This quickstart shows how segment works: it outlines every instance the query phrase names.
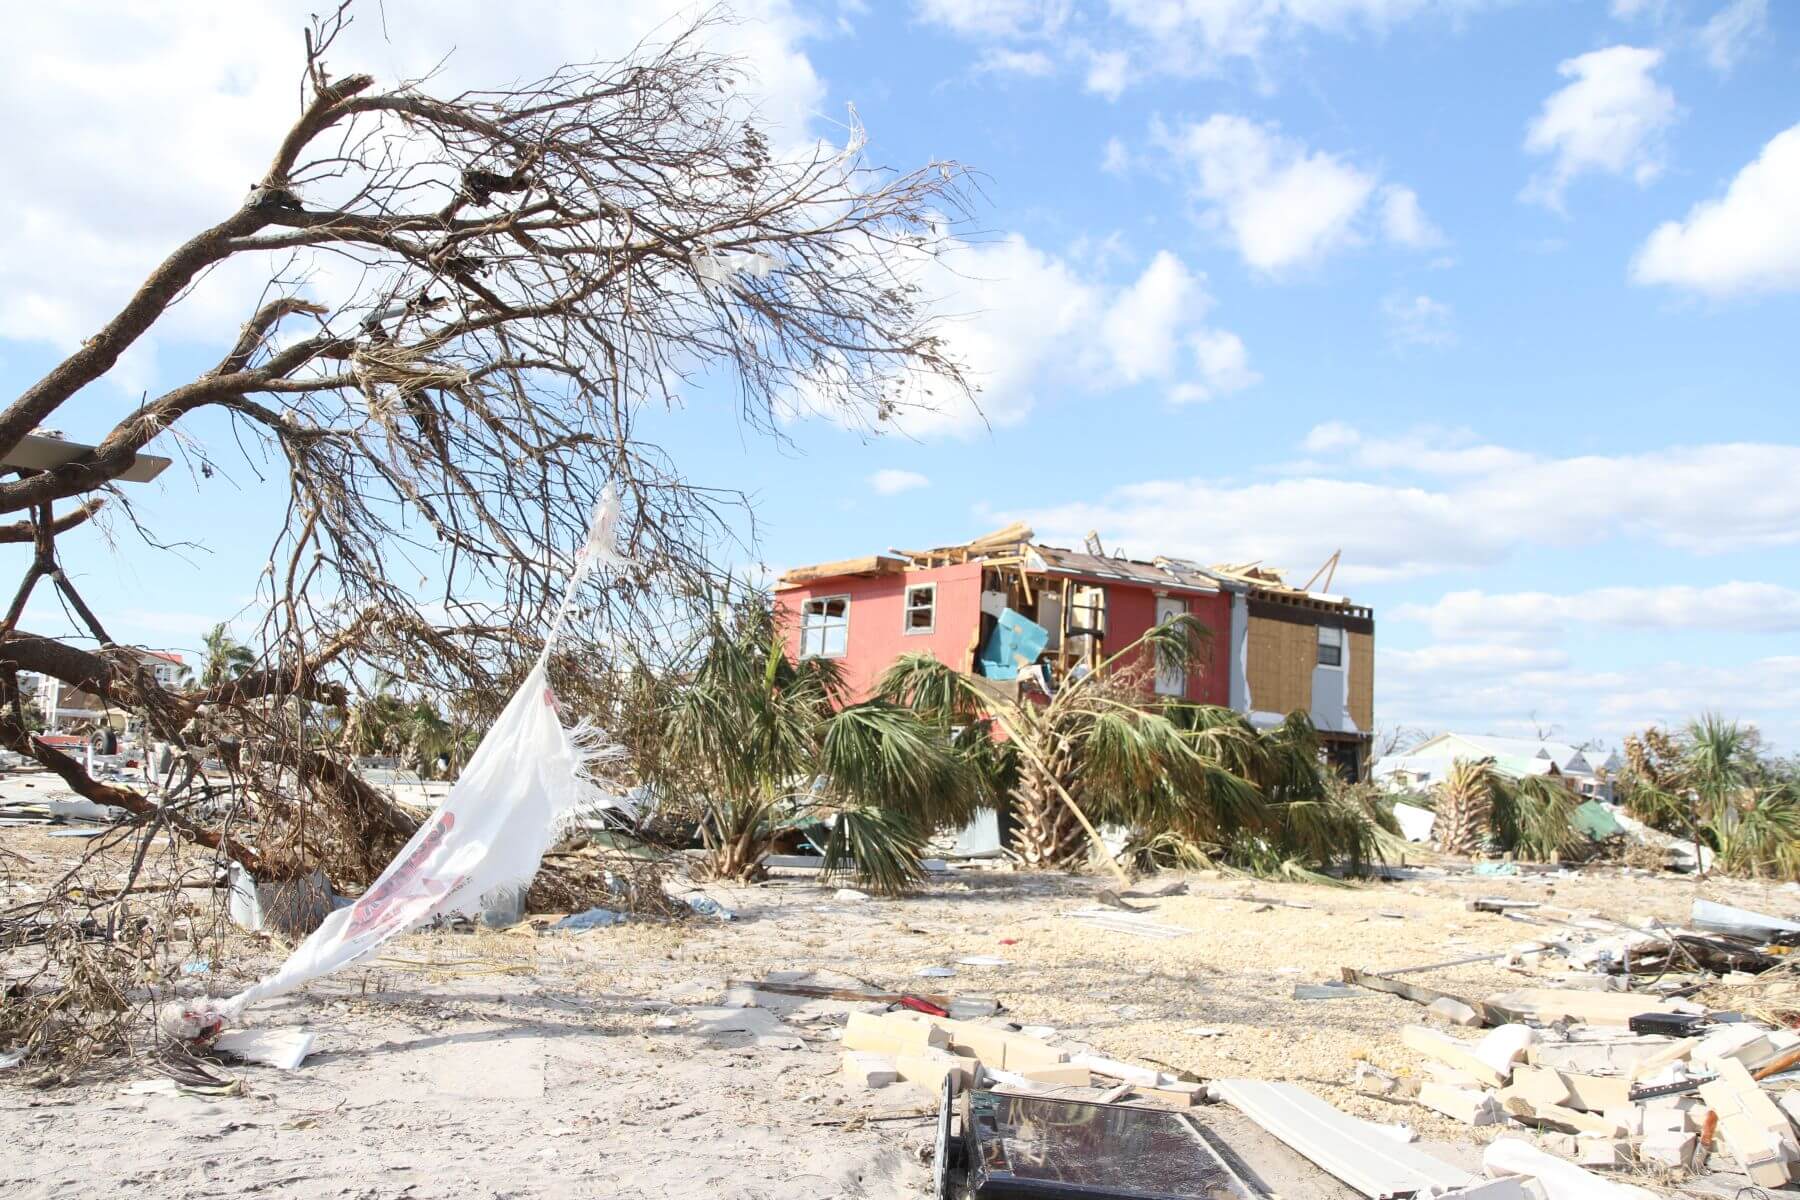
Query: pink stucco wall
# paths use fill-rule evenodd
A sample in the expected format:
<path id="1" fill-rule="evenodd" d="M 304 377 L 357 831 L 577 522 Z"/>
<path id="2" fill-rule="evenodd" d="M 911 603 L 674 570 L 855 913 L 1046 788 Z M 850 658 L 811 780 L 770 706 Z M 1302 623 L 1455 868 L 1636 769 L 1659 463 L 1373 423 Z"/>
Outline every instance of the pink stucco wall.
<path id="1" fill-rule="evenodd" d="M 800 609 L 804 599 L 844 595 L 850 597 L 847 653 L 839 662 L 852 696 L 865 699 L 888 666 L 902 654 L 926 652 L 953 668 L 967 669 L 971 639 L 979 624 L 981 564 L 971 563 L 869 578 L 847 577 L 817 581 L 775 592 L 776 610 L 785 627 L 789 654 L 797 658 L 800 652 Z M 903 624 L 906 588 L 929 583 L 937 584 L 935 629 L 930 633 L 906 633 Z"/>
<path id="2" fill-rule="evenodd" d="M 924 651 L 955 668 L 967 669 L 972 638 L 979 626 L 981 563 L 970 563 L 868 578 L 846 577 L 817 581 L 776 591 L 775 602 L 786 631 L 788 653 L 796 658 L 800 653 L 799 614 L 804 599 L 843 595 L 851 599 L 846 653 L 839 661 L 853 697 L 865 698 L 886 668 L 902 654 Z M 1210 661 L 1200 670 L 1189 673 L 1186 699 L 1194 703 L 1229 704 L 1229 597 L 1222 593 L 1190 593 L 1167 588 L 1167 594 L 1184 598 L 1190 612 L 1211 632 Z M 1104 586 L 1108 589 L 1109 645 L 1128 645 L 1155 624 L 1156 597 L 1152 589 L 1106 579 L 1082 580 Z M 905 588 L 922 583 L 937 583 L 937 612 L 934 632 L 909 634 L 903 630 Z"/>

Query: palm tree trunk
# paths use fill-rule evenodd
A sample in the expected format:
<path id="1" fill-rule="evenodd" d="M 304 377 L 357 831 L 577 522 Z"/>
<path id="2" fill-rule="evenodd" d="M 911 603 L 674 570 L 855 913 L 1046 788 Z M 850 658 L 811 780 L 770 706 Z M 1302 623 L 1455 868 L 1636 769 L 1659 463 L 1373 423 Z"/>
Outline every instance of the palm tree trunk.
<path id="1" fill-rule="evenodd" d="M 1085 834 L 1046 774 L 1032 763 L 1021 767 L 1019 783 L 1013 794 L 1014 813 L 1013 848 L 1023 864 L 1034 869 L 1061 869 L 1080 859 Z"/>

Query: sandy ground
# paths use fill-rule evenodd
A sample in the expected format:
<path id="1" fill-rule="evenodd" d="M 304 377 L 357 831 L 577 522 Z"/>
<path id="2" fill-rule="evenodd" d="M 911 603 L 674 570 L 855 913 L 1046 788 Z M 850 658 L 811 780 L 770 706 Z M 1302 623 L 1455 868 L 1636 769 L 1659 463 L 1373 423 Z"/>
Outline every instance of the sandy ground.
<path id="1" fill-rule="evenodd" d="M 1109 932 L 1068 916 L 1110 883 L 1100 878 L 971 872 L 936 877 L 920 894 L 900 900 L 844 900 L 805 877 L 713 892 L 741 918 L 563 933 L 527 925 L 502 932 L 416 934 L 391 942 L 380 957 L 252 1012 L 253 1025 L 304 1025 L 319 1036 L 313 1055 L 296 1073 L 244 1065 L 244 1097 L 132 1096 L 123 1085 L 153 1073 L 126 1063 L 117 1077 L 43 1093 L 0 1082 L 0 1195 L 19 1198 L 108 1195 L 358 1197 L 519 1196 L 913 1197 L 929 1194 L 930 1100 L 910 1085 L 854 1091 L 837 1077 L 839 1025 L 853 1004 L 768 1000 L 793 1036 L 790 1049 L 716 1027 L 728 978 L 800 977 L 845 986 L 994 996 L 1014 1022 L 1054 1027 L 1056 1042 L 1081 1042 L 1108 1056 L 1198 1073 L 1295 1081 L 1363 1118 L 1412 1124 L 1434 1151 L 1472 1168 L 1483 1135 L 1412 1104 L 1359 1095 L 1347 1085 L 1357 1058 L 1417 1073 L 1397 1029 L 1422 1017 L 1419 1007 L 1382 993 L 1302 1002 L 1293 987 L 1334 979 L 1343 965 L 1390 969 L 1503 950 L 1545 929 L 1463 908 L 1477 894 L 1537 900 L 1629 919 L 1681 917 L 1697 894 L 1786 914 L 1800 908 L 1795 891 L 1594 868 L 1569 876 L 1431 879 L 1337 888 L 1188 875 L 1189 894 L 1154 900 L 1156 920 L 1192 931 L 1164 941 Z M 1194 1110 L 1277 1195 L 1334 1198 L 1353 1196 L 1222 1106 Z M 1546 980 L 1486 963 L 1408 976 L 1416 982 L 1475 997 Z M 228 994 L 279 959 L 280 947 L 239 936 L 228 961 L 184 990 Z M 2 829 L 0 845 L 33 861 L 69 851 L 34 829 Z M 967 955 L 997 955 L 1004 966 L 955 966 Z M 954 978 L 920 978 L 933 966 L 954 966 Z"/>

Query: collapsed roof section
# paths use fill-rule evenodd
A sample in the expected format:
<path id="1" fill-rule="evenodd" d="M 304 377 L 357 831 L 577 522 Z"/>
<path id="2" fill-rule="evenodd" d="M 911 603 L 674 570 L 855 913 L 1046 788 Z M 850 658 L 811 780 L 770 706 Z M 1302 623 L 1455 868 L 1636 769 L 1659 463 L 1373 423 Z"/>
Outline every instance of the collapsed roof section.
<path id="1" fill-rule="evenodd" d="M 1148 560 L 1105 554 L 1092 534 L 1086 550 L 1079 551 L 1039 544 L 1031 527 L 1017 522 L 964 543 L 921 550 L 890 548 L 887 553 L 793 568 L 781 575 L 777 587 L 791 587 L 829 578 L 898 575 L 908 571 L 974 562 L 995 567 L 1013 567 L 1026 572 L 1117 580 L 1151 587 L 1172 585 L 1196 591 L 1243 592 L 1253 599 L 1276 602 L 1367 619 L 1373 611 L 1340 595 L 1289 586 L 1279 571 L 1256 562 L 1207 566 L 1185 559 L 1163 556 Z M 1328 565 L 1336 567 L 1335 554 Z"/>

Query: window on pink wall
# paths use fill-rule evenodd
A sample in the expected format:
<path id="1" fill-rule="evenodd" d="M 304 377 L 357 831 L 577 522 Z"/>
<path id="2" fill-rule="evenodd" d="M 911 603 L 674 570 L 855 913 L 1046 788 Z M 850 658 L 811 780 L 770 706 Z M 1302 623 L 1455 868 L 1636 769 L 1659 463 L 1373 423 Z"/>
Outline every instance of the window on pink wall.
<path id="1" fill-rule="evenodd" d="M 846 655 L 850 599 L 848 595 L 808 598 L 802 608 L 801 631 L 801 657 L 841 658 Z"/>
<path id="2" fill-rule="evenodd" d="M 935 603 L 936 583 L 907 586 L 903 618 L 903 633 L 908 635 L 933 633 L 935 629 Z"/>

